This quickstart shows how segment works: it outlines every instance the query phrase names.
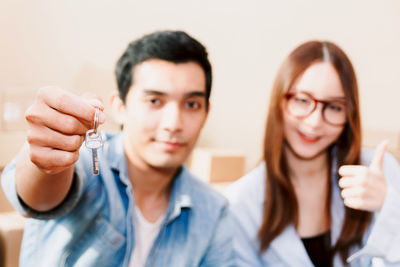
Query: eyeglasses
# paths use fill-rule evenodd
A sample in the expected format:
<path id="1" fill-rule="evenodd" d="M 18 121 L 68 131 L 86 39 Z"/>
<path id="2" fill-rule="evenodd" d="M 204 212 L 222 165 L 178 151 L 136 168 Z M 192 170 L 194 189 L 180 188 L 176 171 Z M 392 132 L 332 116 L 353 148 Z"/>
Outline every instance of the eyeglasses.
<path id="1" fill-rule="evenodd" d="M 322 111 L 322 116 L 324 120 L 328 123 L 332 125 L 341 125 L 345 124 L 347 120 L 346 111 L 346 106 L 344 101 L 337 100 L 333 101 L 328 101 L 315 99 L 312 95 L 304 92 L 288 92 L 284 95 L 287 100 L 286 108 L 288 112 L 294 116 L 302 118 L 306 117 L 312 113 L 316 108 L 318 103 L 323 104 Z"/>

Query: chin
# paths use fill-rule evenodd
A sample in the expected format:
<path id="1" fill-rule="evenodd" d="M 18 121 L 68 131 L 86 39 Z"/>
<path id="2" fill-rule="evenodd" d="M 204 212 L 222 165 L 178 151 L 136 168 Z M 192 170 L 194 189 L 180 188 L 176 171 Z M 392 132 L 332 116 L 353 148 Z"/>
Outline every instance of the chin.
<path id="1" fill-rule="evenodd" d="M 183 165 L 188 155 L 188 150 L 186 150 L 182 149 L 178 151 L 168 152 L 170 151 L 160 150 L 158 146 L 157 149 L 154 149 L 146 151 L 147 152 L 143 154 L 143 157 L 149 166 L 150 166 L 157 169 L 169 169 L 167 170 L 179 168 L 182 164 Z"/>
<path id="2" fill-rule="evenodd" d="M 294 149 L 289 145 L 289 148 L 290 150 L 295 156 L 296 157 L 303 160 L 310 160 L 314 159 L 318 157 L 326 152 L 326 149 L 311 151 L 308 152 L 310 153 L 303 153 L 305 152 L 303 151 L 307 149 Z"/>
<path id="3" fill-rule="evenodd" d="M 167 158 L 163 159 L 158 158 L 156 159 L 148 160 L 148 164 L 154 168 L 159 169 L 164 169 L 166 170 L 175 169 L 179 167 L 183 164 L 184 161 L 180 159 L 170 159 L 172 158 L 165 159 Z"/>

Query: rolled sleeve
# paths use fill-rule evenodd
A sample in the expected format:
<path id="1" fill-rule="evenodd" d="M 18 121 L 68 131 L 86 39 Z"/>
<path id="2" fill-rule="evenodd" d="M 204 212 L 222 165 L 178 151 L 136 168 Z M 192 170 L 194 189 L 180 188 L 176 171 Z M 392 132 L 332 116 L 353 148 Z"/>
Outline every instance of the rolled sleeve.
<path id="1" fill-rule="evenodd" d="M 56 207 L 48 211 L 44 212 L 40 212 L 33 209 L 26 205 L 19 196 L 16 189 L 15 177 L 17 156 L 9 165 L 7 165 L 2 174 L 1 180 L 3 189 L 7 198 L 16 211 L 22 215 L 26 217 L 38 219 L 53 219 L 58 218 L 66 214 L 73 209 L 78 202 L 83 193 L 85 185 L 85 174 L 79 166 L 76 166 L 75 169 L 73 181 L 71 188 L 65 199 Z"/>
<path id="2" fill-rule="evenodd" d="M 400 263 L 400 227 L 399 229 L 400 222 L 400 211 L 399 207 L 400 199 L 400 192 L 395 188 L 389 187 L 384 204 L 376 220 L 370 235 L 364 248 L 349 257 L 348 262 L 350 262 L 359 257 L 365 256 L 382 258 L 391 263 Z"/>
<path id="3" fill-rule="evenodd" d="M 371 233 L 368 237 L 366 244 L 363 248 L 348 258 L 348 262 L 350 262 L 357 258 L 366 256 L 371 257 L 377 257 L 383 259 L 386 265 L 389 266 L 394 263 L 398 266 L 400 262 L 400 212 L 400 168 L 396 160 L 390 155 L 385 155 L 384 171 L 388 186 L 387 193 L 384 203 L 380 211 L 376 215 L 376 219 L 372 227 Z"/>

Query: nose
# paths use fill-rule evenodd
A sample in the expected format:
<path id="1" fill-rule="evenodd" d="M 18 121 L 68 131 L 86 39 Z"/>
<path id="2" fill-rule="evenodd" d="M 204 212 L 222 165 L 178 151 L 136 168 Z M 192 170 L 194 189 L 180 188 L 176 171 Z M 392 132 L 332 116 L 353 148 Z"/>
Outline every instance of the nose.
<path id="1" fill-rule="evenodd" d="M 306 117 L 302 120 L 310 126 L 315 127 L 320 126 L 323 121 L 323 105 L 322 103 L 318 103 L 314 110 Z"/>
<path id="2" fill-rule="evenodd" d="M 163 129 L 170 132 L 178 132 L 182 130 L 183 115 L 179 105 L 172 103 L 168 104 L 163 111 L 162 120 L 161 124 L 162 128 Z"/>

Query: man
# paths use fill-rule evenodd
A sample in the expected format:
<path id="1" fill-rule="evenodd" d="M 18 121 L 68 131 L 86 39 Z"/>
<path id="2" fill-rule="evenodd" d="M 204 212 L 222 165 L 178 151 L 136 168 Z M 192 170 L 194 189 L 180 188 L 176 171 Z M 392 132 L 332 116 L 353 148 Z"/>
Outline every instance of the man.
<path id="1" fill-rule="evenodd" d="M 26 216 L 33 218 L 27 220 L 21 251 L 20 266 L 228 266 L 232 266 L 231 229 L 225 199 L 191 175 L 182 164 L 192 149 L 205 122 L 208 114 L 212 75 L 206 51 L 203 45 L 185 33 L 164 31 L 147 35 L 131 43 L 117 63 L 116 75 L 119 92 L 114 94 L 111 99 L 113 112 L 123 127 L 122 133 L 114 135 L 108 134 L 103 135 L 104 145 L 99 151 L 99 176 L 92 173 L 92 152 L 82 145 L 87 131 L 93 128 L 96 109 L 100 110 L 96 116 L 99 123 L 105 123 L 102 102 L 92 96 L 81 97 L 55 87 L 47 87 L 39 90 L 35 102 L 26 113 L 29 129 L 27 138 L 28 142 L 14 161 L 3 172 L 2 183 L 6 194 L 16 209 Z"/>

